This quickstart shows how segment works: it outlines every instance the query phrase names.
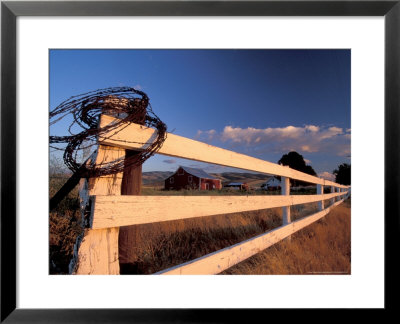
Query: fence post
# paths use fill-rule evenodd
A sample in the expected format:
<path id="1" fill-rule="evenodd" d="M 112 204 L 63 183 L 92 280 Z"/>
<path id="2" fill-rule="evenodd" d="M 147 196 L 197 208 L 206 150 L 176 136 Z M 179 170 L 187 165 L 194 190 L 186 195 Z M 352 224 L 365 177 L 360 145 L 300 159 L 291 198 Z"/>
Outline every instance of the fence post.
<path id="1" fill-rule="evenodd" d="M 331 193 L 335 193 L 335 187 L 333 186 L 331 186 Z M 332 198 L 331 200 L 331 204 L 334 204 L 335 202 L 335 198 Z"/>
<path id="2" fill-rule="evenodd" d="M 116 275 L 120 273 L 118 256 L 118 243 L 119 227 L 114 228 L 100 229 L 85 229 L 77 241 L 74 248 L 74 256 L 70 264 L 70 273 L 77 274 L 92 274 L 105 275 L 107 274 Z M 89 196 L 96 195 L 120 195 L 121 189 L 122 174 L 119 173 L 111 175 L 103 176 L 97 178 L 81 179 L 80 184 L 80 192 L 82 219 L 86 219 L 85 215 L 86 211 L 89 206 Z M 96 155 L 90 163 L 99 164 L 110 162 L 123 157 L 125 153 L 123 149 L 100 145 L 99 144 Z M 86 220 L 90 222 L 90 218 Z"/>
<path id="3" fill-rule="evenodd" d="M 281 190 L 281 194 L 284 195 L 290 195 L 290 179 L 287 177 L 282 177 L 281 180 L 281 185 L 282 183 Z M 283 225 L 289 224 L 291 222 L 290 209 L 290 205 L 288 206 L 282 207 L 282 211 Z"/>
<path id="4" fill-rule="evenodd" d="M 124 226 L 120 227 L 119 236 L 119 259 L 121 271 L 121 274 L 129 273 L 130 265 L 137 260 L 137 255 L 135 247 L 137 246 L 137 226 Z M 132 166 L 125 166 L 123 174 L 121 190 L 121 195 L 141 195 L 142 179 L 142 166 L 140 165 L 135 167 Z M 139 152 L 130 150 L 126 150 L 125 164 L 129 165 L 129 160 L 134 159 Z"/>
<path id="5" fill-rule="evenodd" d="M 119 235 L 119 259 L 122 275 L 130 272 L 131 265 L 137 260 L 137 254 L 136 250 L 138 235 L 137 226 L 126 226 L 120 228 Z M 129 150 L 125 150 L 126 155 L 121 189 L 121 195 L 140 195 L 142 186 L 142 165 L 135 166 L 133 165 L 129 165 L 131 160 L 134 160 L 140 153 L 139 151 Z M 143 125 L 145 124 L 146 113 L 146 109 L 142 109 L 140 115 L 136 123 Z"/>
<path id="6" fill-rule="evenodd" d="M 317 184 L 317 194 L 319 195 L 323 195 L 324 193 L 324 186 L 320 184 Z M 319 211 L 322 211 L 324 208 L 324 200 L 320 200 L 322 201 L 318 201 L 318 207 Z"/>

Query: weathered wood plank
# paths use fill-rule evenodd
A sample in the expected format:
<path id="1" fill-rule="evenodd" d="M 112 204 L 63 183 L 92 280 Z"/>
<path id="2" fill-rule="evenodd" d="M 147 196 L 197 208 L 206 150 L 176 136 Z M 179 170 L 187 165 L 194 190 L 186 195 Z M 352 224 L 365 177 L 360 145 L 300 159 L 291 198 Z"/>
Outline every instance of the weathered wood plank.
<path id="1" fill-rule="evenodd" d="M 319 184 L 317 186 L 317 195 L 323 195 L 324 191 L 324 186 Z M 320 200 L 318 203 L 318 208 L 321 212 L 324 208 L 324 200 Z"/>
<path id="2" fill-rule="evenodd" d="M 89 195 L 121 195 L 122 172 L 110 175 L 94 178 L 90 178 L 88 184 Z M 114 161 L 115 160 L 123 158 L 125 154 L 125 150 L 117 147 L 107 146 L 103 145 L 99 145 L 95 161 L 97 165 Z"/>
<path id="3" fill-rule="evenodd" d="M 91 223 L 93 229 L 113 227 L 166 221 L 198 217 L 246 211 L 280 207 L 314 202 L 342 195 L 345 193 L 333 193 L 324 195 L 294 195 L 290 196 L 274 195 L 268 196 L 264 195 L 260 196 L 97 196 L 91 197 L 92 203 L 92 218 Z"/>
<path id="4" fill-rule="evenodd" d="M 341 203 L 343 199 L 330 207 L 307 217 L 283 226 L 245 241 L 215 252 L 185 263 L 156 273 L 156 274 L 167 275 L 204 275 L 217 274 L 250 257 L 256 254 L 282 240 L 303 228 L 311 224 L 325 216 L 331 209 Z"/>
<path id="5" fill-rule="evenodd" d="M 282 177 L 281 180 L 281 194 L 285 196 L 290 196 L 290 179 L 286 177 Z M 282 209 L 282 224 L 285 225 L 290 223 L 291 221 L 290 209 L 290 205 L 288 206 L 284 206 Z"/>
<path id="6" fill-rule="evenodd" d="M 77 241 L 75 255 L 70 267 L 70 272 L 74 274 L 82 274 L 115 275 L 119 274 L 118 243 L 119 227 L 109 227 L 111 228 L 93 229 L 85 229 L 82 235 Z M 121 194 L 122 172 L 117 174 L 87 179 L 81 179 L 80 187 L 81 207 L 84 219 L 85 217 L 85 211 L 89 202 L 88 197 L 92 195 L 113 195 L 117 196 Z M 110 162 L 123 157 L 126 154 L 124 149 L 109 146 L 99 145 L 94 161 L 98 165 L 104 163 Z M 92 219 L 89 218 L 89 227 Z"/>
<path id="7" fill-rule="evenodd" d="M 234 152 L 176 135 L 168 133 L 167 138 L 163 145 L 158 152 L 160 154 L 216 164 L 269 174 L 287 177 L 289 178 L 316 184 L 329 185 L 342 188 L 348 187 L 333 182 L 309 175 L 287 167 Z M 122 125 L 99 138 L 99 142 L 108 145 L 138 150 L 147 148 L 157 135 L 157 131 L 147 127 L 135 124 Z M 101 128 L 118 120 L 108 115 L 101 115 Z"/>
<path id="8" fill-rule="evenodd" d="M 335 192 L 335 187 L 331 186 L 330 188 L 330 192 L 333 193 Z M 335 202 L 335 198 L 331 198 L 330 204 L 333 204 Z"/>
<path id="9" fill-rule="evenodd" d="M 119 274 L 118 243 L 118 237 L 119 227 L 115 228 L 100 229 L 96 230 L 90 229 L 85 230 L 83 239 L 79 246 L 77 267 L 74 274 L 94 275 L 115 275 Z"/>

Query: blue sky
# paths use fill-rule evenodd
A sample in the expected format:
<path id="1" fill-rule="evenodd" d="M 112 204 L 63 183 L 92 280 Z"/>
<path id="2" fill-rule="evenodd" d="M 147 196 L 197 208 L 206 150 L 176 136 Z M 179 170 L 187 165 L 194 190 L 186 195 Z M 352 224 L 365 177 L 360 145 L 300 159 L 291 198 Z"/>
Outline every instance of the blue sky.
<path id="1" fill-rule="evenodd" d="M 351 130 L 350 117 L 351 107 L 350 70 L 351 50 L 50 50 L 50 110 L 69 97 L 97 89 L 118 86 L 132 86 L 145 92 L 149 97 L 153 110 L 173 133 L 276 163 L 282 155 L 294 149 L 301 154 L 317 173 L 331 172 L 341 163 L 350 163 L 350 136 Z M 144 164 L 143 171 L 156 171 L 175 170 L 178 165 L 199 166 L 210 172 L 225 171 L 229 169 L 159 155 L 151 158 Z M 65 124 L 58 124 L 52 132 L 66 133 Z"/>

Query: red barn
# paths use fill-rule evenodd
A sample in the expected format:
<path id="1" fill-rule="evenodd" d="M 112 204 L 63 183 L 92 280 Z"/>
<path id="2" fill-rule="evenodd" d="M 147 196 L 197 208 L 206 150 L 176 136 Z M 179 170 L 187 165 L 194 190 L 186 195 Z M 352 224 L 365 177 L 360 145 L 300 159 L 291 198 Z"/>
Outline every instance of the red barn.
<path id="1" fill-rule="evenodd" d="M 218 190 L 222 188 L 221 180 L 208 174 L 204 171 L 200 169 L 186 167 L 181 165 L 174 174 L 169 177 L 165 180 L 165 189 L 170 190 L 192 189 L 203 190 Z"/>

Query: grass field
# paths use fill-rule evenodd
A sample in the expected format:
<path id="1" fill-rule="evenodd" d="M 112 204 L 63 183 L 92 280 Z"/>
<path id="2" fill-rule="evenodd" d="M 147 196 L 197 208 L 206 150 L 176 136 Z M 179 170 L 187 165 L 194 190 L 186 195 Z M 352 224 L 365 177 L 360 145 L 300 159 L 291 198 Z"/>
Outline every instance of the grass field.
<path id="1" fill-rule="evenodd" d="M 281 226 L 281 208 L 272 209 L 222 215 L 153 224 L 137 225 L 138 237 L 136 243 L 137 262 L 132 265 L 127 274 L 149 274 L 183 263 L 242 241 L 275 228 Z M 243 262 L 238 265 L 227 270 L 222 274 L 299 274 L 328 272 L 333 273 L 350 273 L 350 200 L 337 207 L 323 219 L 293 235 L 290 241 L 286 240 Z M 317 203 L 291 207 L 292 220 L 298 219 L 317 211 Z"/>
<path id="2" fill-rule="evenodd" d="M 136 225 L 137 230 L 136 245 L 131 247 L 136 251 L 136 262 L 130 265 L 124 274 L 150 274 L 196 258 L 242 241 L 282 225 L 281 208 L 271 209 L 229 214 L 149 224 Z M 221 274 L 275 274 L 350 273 L 350 218 L 351 202 L 349 199 L 319 221 L 292 235 L 291 240 L 285 240 L 227 270 Z M 75 240 L 80 231 L 79 203 L 77 189 L 74 189 L 55 211 L 50 214 L 50 274 L 65 274 L 68 270 L 68 263 L 72 256 L 72 251 Z M 279 194 L 274 192 L 252 191 L 248 192 L 224 191 L 161 191 L 151 187 L 145 187 L 142 191 L 143 195 L 165 194 L 173 195 L 246 194 Z M 317 203 L 291 206 L 292 221 L 298 219 L 317 211 Z M 54 178 L 50 184 L 50 198 L 62 184 L 62 180 Z M 324 205 L 328 206 L 330 202 L 326 201 Z"/>
<path id="3" fill-rule="evenodd" d="M 351 200 L 349 199 L 335 208 L 325 217 L 313 224 L 292 235 L 290 241 L 286 240 L 280 242 L 260 253 L 223 272 L 222 274 L 250 274 L 248 275 L 267 274 L 351 274 L 351 237 L 350 233 L 351 223 L 350 210 L 351 212 Z"/>

